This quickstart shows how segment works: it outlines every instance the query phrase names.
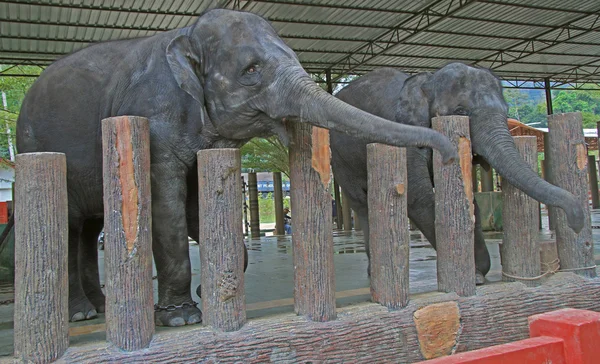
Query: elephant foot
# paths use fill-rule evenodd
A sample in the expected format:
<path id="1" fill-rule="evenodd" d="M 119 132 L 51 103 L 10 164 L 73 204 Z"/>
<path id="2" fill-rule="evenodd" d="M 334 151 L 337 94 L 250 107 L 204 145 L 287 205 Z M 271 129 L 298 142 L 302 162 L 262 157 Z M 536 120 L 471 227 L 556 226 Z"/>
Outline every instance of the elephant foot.
<path id="1" fill-rule="evenodd" d="M 96 309 L 97 313 L 104 313 L 105 311 L 105 295 L 100 292 L 101 293 L 91 294 L 86 294 L 89 300 Z"/>
<path id="2" fill-rule="evenodd" d="M 476 269 L 476 285 L 481 285 L 485 284 L 485 277 L 482 272 L 478 269 Z"/>
<path id="3" fill-rule="evenodd" d="M 86 298 L 74 302 L 70 302 L 69 307 L 69 316 L 71 322 L 80 321 L 91 319 L 97 317 L 97 311 L 93 304 Z"/>
<path id="4" fill-rule="evenodd" d="M 189 303 L 185 302 L 180 305 L 171 305 L 163 306 L 155 305 L 155 324 L 158 326 L 180 326 L 196 324 L 202 322 L 202 312 L 196 306 L 195 308 L 196 303 Z"/>

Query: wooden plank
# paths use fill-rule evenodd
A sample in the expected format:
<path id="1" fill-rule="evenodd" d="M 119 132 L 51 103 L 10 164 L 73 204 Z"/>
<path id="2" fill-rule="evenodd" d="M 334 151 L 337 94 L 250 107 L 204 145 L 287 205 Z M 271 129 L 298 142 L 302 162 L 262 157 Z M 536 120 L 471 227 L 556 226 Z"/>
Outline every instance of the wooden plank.
<path id="1" fill-rule="evenodd" d="M 458 150 L 460 158 L 447 165 L 443 165 L 441 154 L 435 149 L 433 153 L 434 180 L 436 204 L 435 213 L 437 243 L 436 248 L 437 254 L 438 290 L 446 292 L 455 292 L 463 297 L 475 294 L 474 228 L 474 213 L 472 176 L 472 156 L 469 125 L 469 118 L 462 116 L 445 116 L 432 118 L 432 125 L 433 129 L 447 136 Z"/>
<path id="2" fill-rule="evenodd" d="M 68 334 L 68 322 L 69 318 L 68 305 L 68 224 L 66 159 L 63 153 L 28 153 L 17 155 L 15 173 L 16 186 L 15 192 L 18 203 L 15 207 L 15 261 L 19 263 L 15 265 L 14 339 L 15 357 L 27 362 L 49 362 L 61 357 L 69 345 Z"/>
<path id="3" fill-rule="evenodd" d="M 458 305 L 460 325 L 452 351 L 463 352 L 528 338 L 528 316 L 566 307 L 600 311 L 600 281 L 586 279 L 571 273 L 558 273 L 550 278 L 546 284 L 536 287 L 527 287 L 520 283 L 509 283 L 477 287 L 477 295 L 468 297 L 458 297 L 454 294 L 441 294 L 412 299 L 406 308 L 394 312 L 376 304 L 367 303 L 340 309 L 337 320 L 322 323 L 309 321 L 292 313 L 249 321 L 240 331 L 223 333 L 199 326 L 181 329 L 175 329 L 157 333 L 149 348 L 135 353 L 123 352 L 104 343 L 90 344 L 69 348 L 64 357 L 65 362 L 123 362 L 132 363 L 176 361 L 183 362 L 218 361 L 223 363 L 236 362 L 326 362 L 413 362 L 425 359 L 421 347 L 430 347 L 428 340 L 436 340 L 436 329 L 433 325 L 429 336 L 425 330 L 419 337 L 414 319 L 415 312 L 430 305 L 445 302 L 454 302 Z M 455 316 L 455 310 L 439 310 L 440 320 L 450 319 L 447 315 Z"/>
<path id="4" fill-rule="evenodd" d="M 349 201 L 348 200 L 347 196 L 343 189 L 342 190 L 342 207 L 343 227 L 344 231 L 350 232 L 353 228 L 352 219 L 352 214 Z"/>
<path id="5" fill-rule="evenodd" d="M 107 340 L 123 350 L 137 350 L 147 347 L 152 339 L 155 327 L 154 319 L 152 269 L 152 228 L 150 180 L 150 147 L 149 124 L 146 118 L 131 116 L 120 116 L 102 120 L 103 172 L 104 189 L 105 275 Z"/>
<path id="6" fill-rule="evenodd" d="M 503 281 L 513 281 L 518 280 L 530 286 L 541 284 L 539 280 L 530 278 L 540 276 L 540 249 L 537 239 L 539 231 L 539 203 L 504 179 L 502 183 L 503 201 L 503 243 L 500 247 L 503 277 Z M 517 148 L 526 163 L 537 173 L 537 142 L 535 136 L 518 136 L 513 138 Z"/>
<path id="7" fill-rule="evenodd" d="M 198 151 L 197 156 L 198 161 L 199 211 L 203 212 L 199 222 L 200 226 L 199 238 L 201 265 L 201 282 L 203 313 L 203 323 L 224 331 L 234 331 L 243 326 L 246 320 L 246 313 L 244 283 L 244 242 L 242 224 L 241 163 L 239 149 L 209 149 Z"/>
<path id="8" fill-rule="evenodd" d="M 292 236 L 294 267 L 294 289 L 295 311 L 311 320 L 318 321 L 327 321 L 335 318 L 335 284 L 334 275 L 335 271 L 333 257 L 332 210 L 331 197 L 329 192 L 330 164 L 329 134 L 326 129 L 314 128 L 308 124 L 293 123 L 289 126 L 292 137 L 290 146 L 291 198 L 293 219 Z"/>
<path id="9" fill-rule="evenodd" d="M 334 195 L 336 206 L 336 227 L 339 231 L 339 229 L 343 229 L 343 219 L 342 204 L 341 199 L 340 188 L 338 184 L 334 178 Z"/>
<path id="10" fill-rule="evenodd" d="M 373 300 L 391 309 L 398 309 L 406 306 L 408 302 L 409 286 L 409 250 L 410 240 L 408 227 L 407 202 L 407 193 L 406 149 L 379 144 L 367 144 L 368 183 L 369 189 L 368 199 L 369 221 L 369 242 L 371 269 L 371 292 Z"/>
<path id="11" fill-rule="evenodd" d="M 600 208 L 600 200 L 598 186 L 598 179 L 596 159 L 594 155 L 588 155 L 589 179 L 589 183 L 591 195 L 592 205 L 592 209 L 596 209 Z"/>
<path id="12" fill-rule="evenodd" d="M 584 225 L 580 232 L 576 233 L 568 226 L 566 213 L 561 209 L 555 209 L 555 221 L 557 248 L 560 261 L 561 269 L 576 270 L 579 274 L 589 277 L 596 277 L 590 212 L 589 207 L 588 184 L 588 164 L 587 151 L 584 141 L 581 113 L 567 113 L 548 115 L 549 137 L 549 151 L 553 181 L 558 186 L 573 194 L 579 202 L 583 210 Z"/>

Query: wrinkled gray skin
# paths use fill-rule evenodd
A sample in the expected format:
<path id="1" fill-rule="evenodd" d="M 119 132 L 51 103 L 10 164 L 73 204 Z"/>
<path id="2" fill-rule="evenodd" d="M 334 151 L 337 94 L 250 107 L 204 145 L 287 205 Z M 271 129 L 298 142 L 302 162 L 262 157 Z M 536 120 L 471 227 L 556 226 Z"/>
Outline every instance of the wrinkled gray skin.
<path id="1" fill-rule="evenodd" d="M 194 25 L 144 38 L 101 43 L 91 46 L 59 60 L 47 68 L 32 87 L 24 101 L 17 126 L 17 144 L 20 152 L 63 152 L 67 155 L 69 216 L 69 314 L 72 321 L 91 318 L 104 310 L 104 298 L 99 285 L 96 247 L 98 235 L 103 226 L 101 120 L 109 116 L 128 115 L 144 116 L 150 120 L 153 253 L 158 272 L 159 306 L 178 305 L 192 300 L 190 291 L 191 275 L 187 236 L 198 239 L 198 220 L 196 152 L 202 149 L 222 147 L 238 147 L 253 137 L 275 135 L 286 141 L 284 122 L 306 122 L 372 141 L 401 146 L 426 146 L 440 149 L 447 163 L 456 157 L 456 151 L 445 137 L 428 129 L 403 126 L 371 115 L 350 106 L 323 91 L 302 68 L 295 54 L 278 36 L 268 22 L 254 14 L 224 10 L 212 10 L 200 16 Z M 174 326 L 196 323 L 201 320 L 201 311 L 195 307 L 155 313 L 156 324 Z"/>
<path id="2" fill-rule="evenodd" d="M 583 226 L 583 209 L 572 194 L 546 182 L 527 166 L 516 148 L 507 126 L 507 105 L 503 97 L 501 83 L 490 71 L 453 62 L 434 73 L 423 73 L 411 77 L 395 69 L 385 68 L 376 70 L 352 82 L 335 96 L 343 101 L 375 115 L 404 124 L 431 127 L 431 118 L 435 116 L 454 115 L 468 115 L 471 121 L 470 128 L 473 152 L 477 157 L 495 168 L 503 178 L 533 198 L 545 204 L 562 208 L 566 213 L 569 225 L 577 233 Z M 346 193 L 351 206 L 359 216 L 363 229 L 368 252 L 369 227 L 368 222 L 366 143 L 351 136 L 331 131 L 332 166 L 335 179 Z M 433 188 L 432 155 L 431 150 L 426 148 L 407 148 L 408 198 L 408 215 L 433 246 L 436 247 L 434 193 Z M 481 219 L 478 207 L 475 203 L 475 258 L 478 284 L 484 283 L 484 277 L 490 269 L 490 259 L 481 228 Z"/>

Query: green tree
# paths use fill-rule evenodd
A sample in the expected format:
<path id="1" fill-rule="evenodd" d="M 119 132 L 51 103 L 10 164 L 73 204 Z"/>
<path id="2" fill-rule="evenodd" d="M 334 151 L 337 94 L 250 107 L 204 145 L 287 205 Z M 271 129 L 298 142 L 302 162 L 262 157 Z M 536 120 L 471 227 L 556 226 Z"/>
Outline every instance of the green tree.
<path id="1" fill-rule="evenodd" d="M 27 92 L 36 79 L 36 77 L 22 77 L 2 76 L 3 72 L 14 74 L 20 74 L 39 75 L 43 69 L 36 66 L 16 66 L 0 64 L 0 95 L 4 93 L 7 103 L 6 108 L 0 98 L 0 157 L 9 159 L 8 144 L 9 137 L 11 137 L 14 146 L 15 127 L 22 102 Z"/>
<path id="2" fill-rule="evenodd" d="M 242 164 L 242 169 L 252 169 L 258 172 L 272 172 L 279 171 L 283 173 L 289 178 L 289 163 L 288 150 L 278 138 L 274 136 L 267 138 L 254 138 L 247 143 L 241 148 Z"/>
<path id="3" fill-rule="evenodd" d="M 600 88 L 596 86 L 594 90 L 560 90 L 555 92 L 553 96 L 553 109 L 555 113 L 578 112 L 582 113 L 584 128 L 596 128 L 596 122 L 600 121 Z"/>

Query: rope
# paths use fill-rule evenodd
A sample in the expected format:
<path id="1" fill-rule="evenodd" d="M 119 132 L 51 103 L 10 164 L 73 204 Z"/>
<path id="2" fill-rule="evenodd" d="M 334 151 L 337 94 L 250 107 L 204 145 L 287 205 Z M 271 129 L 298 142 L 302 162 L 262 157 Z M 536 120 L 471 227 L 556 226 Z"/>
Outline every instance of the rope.
<path id="1" fill-rule="evenodd" d="M 503 271 L 502 274 L 503 276 L 517 280 L 528 281 L 533 281 L 538 280 L 548 275 L 557 273 L 558 272 L 566 272 L 583 270 L 596 269 L 597 265 L 582 268 L 578 268 L 560 269 L 560 261 L 558 258 L 553 261 L 549 263 L 542 263 L 544 269 L 542 270 L 545 272 L 540 275 L 533 277 L 522 277 L 508 274 Z"/>

